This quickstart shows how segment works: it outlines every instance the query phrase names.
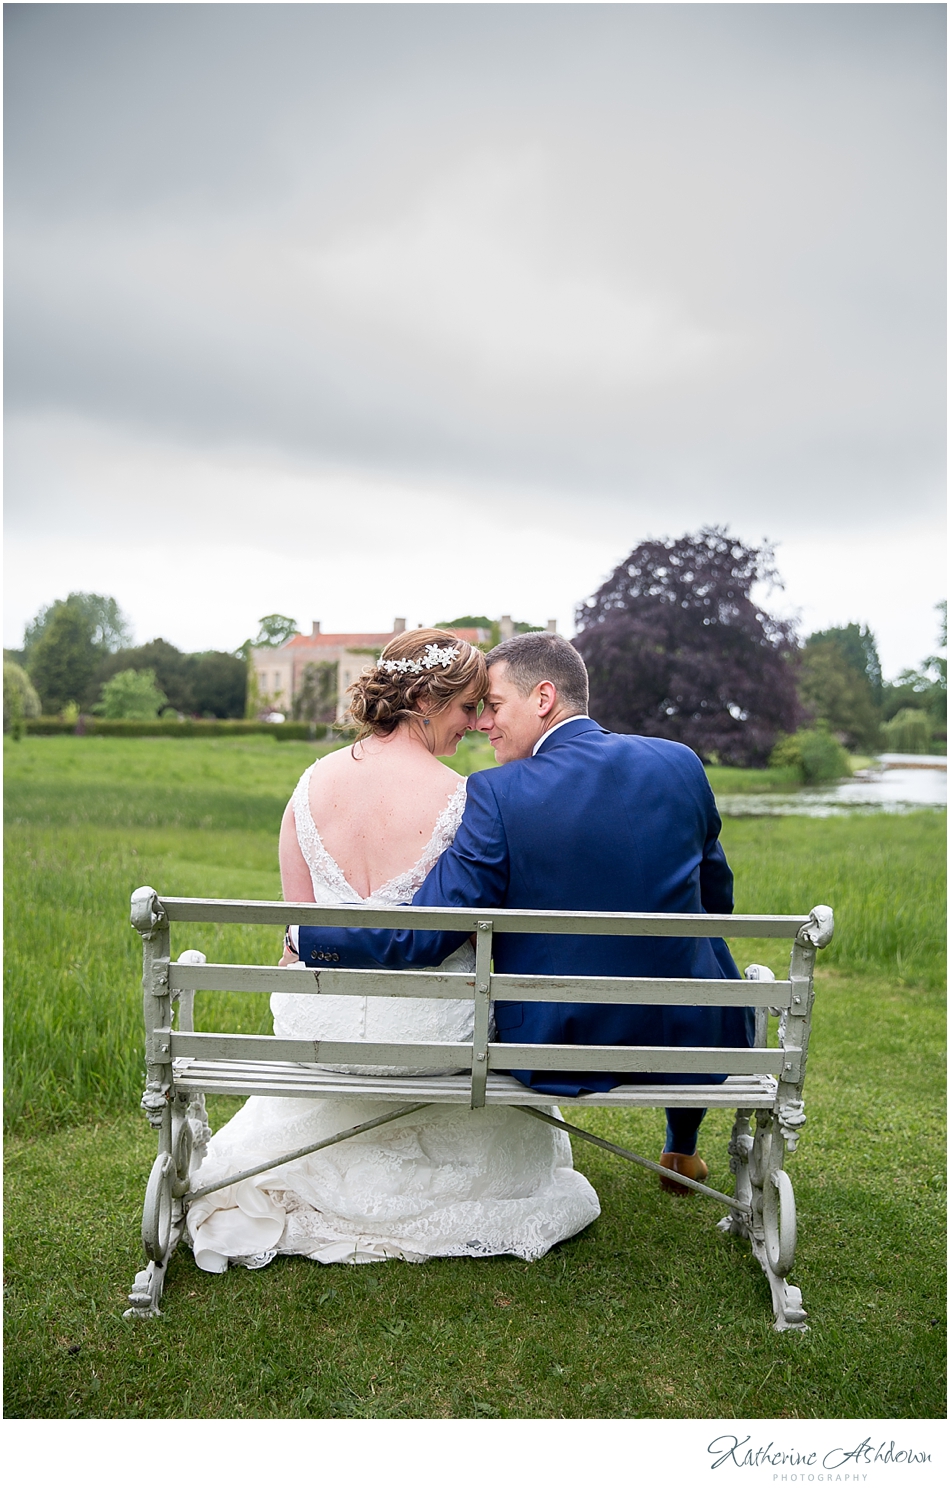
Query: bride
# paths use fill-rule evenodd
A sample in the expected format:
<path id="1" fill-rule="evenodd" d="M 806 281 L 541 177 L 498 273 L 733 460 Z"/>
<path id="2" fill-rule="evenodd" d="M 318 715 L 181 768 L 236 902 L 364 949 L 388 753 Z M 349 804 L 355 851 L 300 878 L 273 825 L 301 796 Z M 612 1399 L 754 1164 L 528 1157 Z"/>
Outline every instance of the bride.
<path id="1" fill-rule="evenodd" d="M 404 1122 L 400 1120 L 201 1198 L 189 1209 L 187 1227 L 198 1267 L 218 1274 L 233 1264 L 259 1269 L 279 1254 L 301 1254 L 324 1263 L 510 1254 L 532 1261 L 594 1220 L 600 1207 L 590 1182 L 574 1170 L 568 1138 L 513 1108 L 434 1105 Z M 363 902 L 390 907 L 408 903 L 439 856 L 452 843 L 465 807 L 466 782 L 437 758 L 451 755 L 473 725 L 488 682 L 482 652 L 444 631 L 419 629 L 397 636 L 352 687 L 351 715 L 358 728 L 357 743 L 321 758 L 304 772 L 287 808 L 279 837 L 284 899 L 323 904 Z M 470 1042 L 473 1031 L 473 1002 L 349 997 L 332 998 L 276 993 L 271 998 L 275 1036 L 298 1039 Z M 335 1098 L 308 1100 L 253 1097 L 212 1140 L 194 1185 L 205 1185 L 373 1118 L 380 1104 Z M 445 971 L 472 971 L 475 957 L 468 942 L 441 965 Z M 297 961 L 291 928 L 282 965 Z M 401 1069 L 341 1067 L 337 1070 L 394 1072 Z"/>

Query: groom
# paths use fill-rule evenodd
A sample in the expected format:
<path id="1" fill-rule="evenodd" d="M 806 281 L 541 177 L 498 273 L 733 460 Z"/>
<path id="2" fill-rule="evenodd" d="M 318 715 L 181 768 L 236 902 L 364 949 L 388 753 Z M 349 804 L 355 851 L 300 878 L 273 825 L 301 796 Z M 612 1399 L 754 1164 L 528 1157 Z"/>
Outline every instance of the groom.
<path id="1" fill-rule="evenodd" d="M 491 685 L 477 727 L 488 735 L 501 769 L 477 773 L 468 779 L 466 809 L 454 842 L 436 863 L 412 901 L 414 905 L 533 909 L 731 913 L 733 879 L 718 840 L 721 823 L 702 764 L 690 749 L 673 741 L 608 733 L 587 715 L 588 676 L 581 655 L 560 636 L 538 632 L 507 639 L 487 655 Z M 700 1047 L 752 1045 L 752 1009 L 498 1002 L 494 1011 L 500 1042 Z M 738 971 L 723 940 L 703 938 L 584 937 L 497 933 L 493 945 L 495 970 L 504 973 L 713 978 L 738 978 Z M 459 933 L 300 927 L 299 955 L 310 966 L 399 968 L 437 965 L 460 945 Z M 670 1109 L 662 1163 L 693 1180 L 709 1174 L 696 1149 L 703 1109 Z M 662 1075 L 553 1073 L 515 1072 L 518 1079 L 542 1093 L 571 1096 L 637 1081 L 659 1083 L 681 1079 Z M 686 1195 L 687 1188 L 660 1176 L 660 1188 Z M 693 1076 L 681 1080 L 721 1082 Z"/>

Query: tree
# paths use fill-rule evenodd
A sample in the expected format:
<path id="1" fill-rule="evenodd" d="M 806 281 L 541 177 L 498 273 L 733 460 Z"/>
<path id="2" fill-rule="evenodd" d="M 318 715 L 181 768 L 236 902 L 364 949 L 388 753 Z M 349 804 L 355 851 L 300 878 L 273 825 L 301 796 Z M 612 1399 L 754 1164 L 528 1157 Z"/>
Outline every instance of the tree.
<path id="1" fill-rule="evenodd" d="M 466 628 L 475 628 L 491 630 L 493 625 L 497 626 L 497 621 L 492 621 L 486 616 L 462 616 L 451 621 L 444 621 L 436 624 L 435 628 L 443 629 Z"/>
<path id="2" fill-rule="evenodd" d="M 945 727 L 947 722 L 947 655 L 931 655 L 922 662 L 922 668 L 933 682 L 933 687 L 929 694 L 928 709 L 932 718 Z M 941 617 L 941 621 L 938 642 L 946 653 L 947 641 L 947 601 L 943 600 L 935 606 Z"/>
<path id="3" fill-rule="evenodd" d="M 810 637 L 802 653 L 800 669 L 800 693 L 802 702 L 814 719 L 823 720 L 831 731 L 840 735 L 851 749 L 874 751 L 879 743 L 880 708 L 874 702 L 871 684 L 864 672 L 856 668 L 846 656 L 840 644 L 826 634 Z"/>
<path id="4" fill-rule="evenodd" d="M 947 599 L 940 601 L 935 607 L 940 617 L 938 640 L 939 645 L 946 651 L 947 645 Z M 947 657 L 933 656 L 927 658 L 924 662 L 925 667 L 929 667 L 935 670 L 942 678 L 944 685 L 946 684 L 947 670 Z"/>
<path id="5" fill-rule="evenodd" d="M 945 733 L 947 717 L 947 660 L 945 654 L 928 656 L 917 670 L 909 669 L 901 672 L 895 680 L 884 685 L 883 716 L 886 721 L 890 721 L 903 710 L 926 712 L 932 721 L 937 737 Z M 947 605 L 944 599 L 936 607 L 941 616 L 939 643 L 945 650 L 947 641 Z"/>
<path id="6" fill-rule="evenodd" d="M 449 630 L 463 628 L 476 628 L 486 630 L 489 635 L 488 641 L 480 642 L 479 648 L 487 652 L 501 641 L 500 620 L 491 620 L 486 616 L 462 616 L 451 621 L 443 621 L 436 624 L 436 628 Z M 511 621 L 514 634 L 543 631 L 543 626 L 529 623 L 525 621 Z"/>
<path id="7" fill-rule="evenodd" d="M 904 707 L 884 725 L 883 732 L 887 749 L 893 753 L 925 755 L 930 749 L 933 736 L 933 723 L 928 714 L 922 710 Z"/>
<path id="8" fill-rule="evenodd" d="M 247 681 L 245 665 L 238 655 L 221 652 L 184 653 L 160 637 L 144 645 L 119 651 L 103 660 L 98 675 L 98 686 L 100 690 L 106 681 L 119 671 L 152 671 L 157 686 L 164 694 L 171 709 L 186 715 L 208 715 L 224 718 L 234 718 L 243 716 Z"/>
<path id="9" fill-rule="evenodd" d="M 338 695 L 338 667 L 336 661 L 309 662 L 304 666 L 300 689 L 293 699 L 292 714 L 296 721 L 314 723 L 335 721 L 337 715 Z"/>
<path id="10" fill-rule="evenodd" d="M 29 673 L 47 713 L 56 714 L 73 700 L 84 708 L 93 698 L 99 665 L 105 652 L 102 645 L 93 639 L 93 628 L 89 614 L 76 604 L 56 603 L 48 613 L 43 630 L 29 650 Z"/>
<path id="11" fill-rule="evenodd" d="M 242 712 L 249 717 L 256 717 L 260 704 L 260 698 L 257 674 L 253 668 L 252 653 L 257 648 L 279 648 L 299 632 L 296 620 L 288 616 L 273 614 L 258 619 L 259 628 L 256 637 L 246 639 L 234 654 L 245 663 L 245 677 L 242 700 Z"/>
<path id="12" fill-rule="evenodd" d="M 3 732 L 7 733 L 13 729 L 16 734 L 24 719 L 38 716 L 42 710 L 40 700 L 26 671 L 14 662 L 5 659 L 3 665 Z"/>
<path id="13" fill-rule="evenodd" d="M 297 621 L 290 617 L 274 613 L 258 620 L 259 627 L 256 637 L 247 639 L 234 653 L 249 662 L 251 650 L 261 648 L 278 648 L 299 632 Z"/>
<path id="14" fill-rule="evenodd" d="M 638 546 L 576 615 L 580 632 L 573 642 L 586 661 L 591 681 L 592 713 L 611 730 L 672 739 L 689 744 L 701 757 L 739 765 L 764 764 L 779 734 L 793 732 L 802 718 L 795 687 L 796 640 L 792 624 L 771 617 L 749 596 L 755 583 L 778 583 L 770 546 L 749 547 L 720 528 L 707 528 L 675 540 L 649 540 Z"/>
<path id="15" fill-rule="evenodd" d="M 167 700 L 164 693 L 156 684 L 154 670 L 122 670 L 105 683 L 100 700 L 95 704 L 94 713 L 106 719 L 152 720 L 157 717 L 160 710 Z"/>
<path id="16" fill-rule="evenodd" d="M 98 675 L 98 685 L 100 692 L 106 681 L 121 671 L 152 671 L 157 686 L 164 694 L 170 706 L 179 712 L 190 714 L 192 697 L 189 656 L 160 637 L 140 646 L 119 650 L 102 660 Z"/>
<path id="17" fill-rule="evenodd" d="M 851 622 L 844 626 L 838 626 L 814 633 L 806 640 L 806 647 L 826 643 L 835 643 L 848 665 L 867 681 L 874 704 L 879 707 L 882 701 L 883 679 L 874 633 L 868 627 Z"/>
<path id="18" fill-rule="evenodd" d="M 849 759 L 839 740 L 831 734 L 823 723 L 818 723 L 814 728 L 801 728 L 793 735 L 780 738 L 772 752 L 769 763 L 776 767 L 787 767 L 796 770 L 805 784 L 819 784 L 842 779 L 850 775 Z"/>
<path id="19" fill-rule="evenodd" d="M 188 673 L 189 706 L 180 710 L 206 716 L 234 719 L 243 717 L 247 687 L 247 668 L 239 656 L 217 651 L 209 651 L 188 656 Z"/>
<path id="20" fill-rule="evenodd" d="M 131 644 L 131 633 L 129 623 L 113 597 L 80 592 L 69 593 L 66 600 L 56 600 L 53 604 L 42 607 L 24 631 L 24 648 L 28 657 L 45 632 L 56 610 L 64 605 L 78 609 L 88 623 L 91 642 L 105 652 L 112 652 Z"/>

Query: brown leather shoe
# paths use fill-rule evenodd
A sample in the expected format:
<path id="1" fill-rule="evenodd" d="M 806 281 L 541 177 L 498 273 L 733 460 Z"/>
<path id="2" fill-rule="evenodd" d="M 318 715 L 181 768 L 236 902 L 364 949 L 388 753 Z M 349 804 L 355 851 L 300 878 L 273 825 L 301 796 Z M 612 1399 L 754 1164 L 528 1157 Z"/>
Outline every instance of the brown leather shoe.
<path id="1" fill-rule="evenodd" d="M 706 1164 L 696 1152 L 691 1156 L 663 1152 L 658 1159 L 660 1164 L 692 1180 L 705 1181 L 708 1177 L 709 1172 Z M 684 1185 L 662 1175 L 658 1177 L 661 1190 L 679 1196 L 689 1196 L 694 1194 Z"/>

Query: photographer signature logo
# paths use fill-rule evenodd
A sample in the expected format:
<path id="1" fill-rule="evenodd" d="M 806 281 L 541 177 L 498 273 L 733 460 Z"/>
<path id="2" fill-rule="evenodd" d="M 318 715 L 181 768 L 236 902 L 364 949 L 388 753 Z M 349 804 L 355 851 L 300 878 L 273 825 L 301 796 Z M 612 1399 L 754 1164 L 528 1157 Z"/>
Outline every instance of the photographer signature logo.
<path id="1" fill-rule="evenodd" d="M 898 1466 L 910 1467 L 931 1462 L 931 1453 L 898 1446 L 893 1440 L 874 1443 L 867 1437 L 851 1449 L 836 1446 L 822 1453 L 817 1450 L 805 1451 L 777 1446 L 771 1440 L 765 1445 L 754 1448 L 750 1435 L 740 1436 L 730 1433 L 715 1437 L 706 1449 L 712 1457 L 711 1470 L 731 1466 L 748 1469 L 773 1468 L 776 1479 L 780 1474 L 803 1480 L 833 1481 L 866 1479 L 870 1470 Z M 800 1474 L 788 1469 L 803 1469 Z"/>

